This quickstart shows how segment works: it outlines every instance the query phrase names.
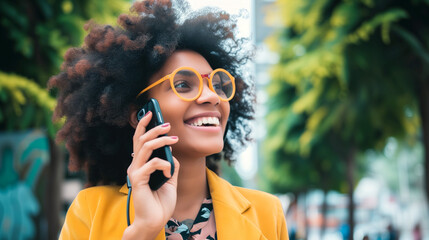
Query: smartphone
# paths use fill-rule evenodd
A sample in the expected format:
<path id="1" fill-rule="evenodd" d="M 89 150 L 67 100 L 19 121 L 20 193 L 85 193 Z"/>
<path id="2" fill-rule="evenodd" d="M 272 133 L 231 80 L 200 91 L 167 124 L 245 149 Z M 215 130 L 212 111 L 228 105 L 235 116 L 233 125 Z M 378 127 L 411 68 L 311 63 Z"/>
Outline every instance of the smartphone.
<path id="1" fill-rule="evenodd" d="M 147 127 L 146 126 L 146 131 L 147 131 L 155 127 L 164 123 L 163 117 L 161 111 L 159 104 L 157 100 L 152 97 L 143 107 L 137 114 L 137 120 L 140 121 L 148 111 L 152 111 L 152 117 Z M 170 148 L 170 146 L 164 146 L 153 151 L 152 155 L 150 156 L 149 160 L 155 157 L 168 161 L 171 165 L 171 176 L 173 175 L 175 166 Z M 157 170 L 150 175 L 149 185 L 152 190 L 156 190 L 160 188 L 168 179 L 168 178 L 164 176 L 163 171 Z M 158 136 L 166 136 L 166 134 Z"/>

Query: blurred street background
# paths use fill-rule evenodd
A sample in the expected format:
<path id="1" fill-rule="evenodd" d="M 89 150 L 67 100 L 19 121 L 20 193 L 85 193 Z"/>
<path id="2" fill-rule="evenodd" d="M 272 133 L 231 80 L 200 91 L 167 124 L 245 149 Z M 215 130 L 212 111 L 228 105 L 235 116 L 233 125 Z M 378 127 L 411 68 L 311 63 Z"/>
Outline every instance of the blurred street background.
<path id="1" fill-rule="evenodd" d="M 243 152 L 234 166 L 221 165 L 221 175 L 235 185 L 267 191 L 281 198 L 287 220 L 290 239 L 419 240 L 429 238 L 429 0 L 423 0 L 224 0 L 192 0 L 188 7 L 194 9 L 209 7 L 221 8 L 232 14 L 237 21 L 239 37 L 250 39 L 250 44 L 242 47 L 256 53 L 254 61 L 243 67 L 246 76 L 254 80 L 258 103 L 253 130 L 255 140 Z M 130 8 L 132 0 L 0 0 L 0 239 L 57 239 L 68 206 L 85 184 L 83 173 L 71 173 L 67 171 L 68 155 L 63 145 L 55 143 L 55 134 L 63 122 L 53 123 L 51 119 L 55 103 L 55 91 L 47 91 L 48 78 L 59 72 L 65 51 L 72 46 L 81 46 L 85 33 L 83 26 L 88 20 L 115 25 L 117 16 Z"/>

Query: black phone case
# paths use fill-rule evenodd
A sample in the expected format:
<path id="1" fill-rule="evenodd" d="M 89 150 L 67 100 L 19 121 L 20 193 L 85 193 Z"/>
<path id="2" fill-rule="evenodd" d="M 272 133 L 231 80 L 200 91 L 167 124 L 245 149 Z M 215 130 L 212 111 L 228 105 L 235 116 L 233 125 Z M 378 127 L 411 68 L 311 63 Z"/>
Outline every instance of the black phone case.
<path id="1" fill-rule="evenodd" d="M 139 122 L 147 112 L 150 111 L 152 112 L 152 118 L 145 131 L 147 131 L 156 126 L 163 124 L 164 122 L 159 104 L 156 99 L 151 98 L 148 103 L 145 104 L 142 109 L 137 113 L 137 118 Z M 171 165 L 171 176 L 174 172 L 174 167 L 175 167 L 171 151 L 169 146 L 164 146 L 153 151 L 152 155 L 150 156 L 149 161 L 155 157 L 168 161 Z M 152 190 L 157 190 L 169 179 L 164 176 L 163 171 L 157 170 L 150 175 L 149 185 Z M 167 136 L 165 134 L 160 136 Z"/>

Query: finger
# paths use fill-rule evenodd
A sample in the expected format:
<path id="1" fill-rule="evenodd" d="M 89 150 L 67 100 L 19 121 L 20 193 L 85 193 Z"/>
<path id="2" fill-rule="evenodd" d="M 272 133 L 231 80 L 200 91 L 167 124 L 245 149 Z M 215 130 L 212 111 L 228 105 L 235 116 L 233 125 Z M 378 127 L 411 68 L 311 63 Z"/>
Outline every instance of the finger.
<path id="1" fill-rule="evenodd" d="M 151 174 L 157 170 L 158 170 L 162 171 L 167 178 L 171 178 L 170 173 L 171 165 L 168 161 L 158 158 L 154 158 L 141 167 L 129 173 L 131 183 L 133 188 L 137 186 L 147 185 L 149 183 L 150 175 Z"/>
<path id="2" fill-rule="evenodd" d="M 134 167 L 138 168 L 145 164 L 147 162 L 148 162 L 150 157 L 154 150 L 165 146 L 172 145 L 178 142 L 178 140 L 179 140 L 177 136 L 165 136 L 157 138 L 156 138 L 152 140 L 145 142 L 140 150 L 138 150 L 131 164 Z"/>
<path id="3" fill-rule="evenodd" d="M 179 173 L 180 165 L 179 161 L 174 157 L 173 158 L 173 159 L 175 167 L 173 175 L 170 179 L 169 181 L 174 184 L 177 185 L 177 181 Z"/>
<path id="4" fill-rule="evenodd" d="M 149 130 L 140 136 L 136 142 L 134 142 L 134 152 L 136 152 L 140 149 L 143 147 L 141 146 L 147 142 L 148 141 L 157 138 L 162 135 L 166 134 L 170 131 L 171 127 L 169 123 L 164 123 L 164 124 L 157 126 L 154 128 Z"/>
<path id="5" fill-rule="evenodd" d="M 178 142 L 178 140 L 179 140 L 177 136 L 163 136 L 151 140 L 146 142 L 142 145 L 141 149 L 138 150 L 137 154 L 133 160 L 133 164 L 134 162 L 137 167 L 139 167 L 147 162 L 152 154 L 155 149 L 162 148 L 162 147 L 172 145 Z"/>
<path id="6" fill-rule="evenodd" d="M 133 138 L 134 142 L 137 142 L 138 138 L 146 132 L 146 128 L 150 121 L 152 117 L 152 112 L 150 111 L 149 110 L 139 122 L 137 125 Z"/>

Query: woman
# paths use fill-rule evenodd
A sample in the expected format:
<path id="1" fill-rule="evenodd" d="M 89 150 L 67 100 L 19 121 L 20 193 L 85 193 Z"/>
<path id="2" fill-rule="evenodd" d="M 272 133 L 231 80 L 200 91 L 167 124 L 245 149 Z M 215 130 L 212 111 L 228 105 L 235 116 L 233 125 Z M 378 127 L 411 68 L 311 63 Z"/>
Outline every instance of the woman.
<path id="1" fill-rule="evenodd" d="M 232 162 L 235 150 L 249 140 L 249 122 L 253 117 L 253 96 L 249 85 L 240 77 L 239 66 L 248 60 L 249 56 L 241 52 L 241 40 L 234 38 L 235 23 L 228 14 L 221 12 L 187 12 L 185 3 L 179 2 L 177 7 L 169 1 L 151 1 L 135 2 L 130 15 L 121 15 L 118 20 L 121 27 L 102 26 L 89 23 L 86 27 L 89 33 L 82 48 L 71 49 L 66 53 L 62 72 L 50 79 L 50 86 L 58 89 L 58 102 L 54 118 L 66 117 L 66 121 L 57 138 L 65 141 L 70 154 L 70 168 L 74 170 L 85 169 L 88 177 L 88 187 L 80 192 L 69 208 L 59 239 L 278 239 L 288 239 L 285 220 L 279 200 L 274 196 L 257 191 L 234 187 L 216 175 L 216 162 L 222 158 Z M 150 111 L 138 122 L 137 113 L 150 98 L 158 99 L 165 123 L 146 132 L 146 127 L 154 116 Z M 171 146 L 175 167 L 172 176 L 170 163 L 158 158 L 150 158 L 152 151 L 163 146 Z M 150 174 L 160 169 L 169 180 L 157 190 L 151 190 L 148 184 Z M 132 191 L 130 204 L 127 210 L 127 174 L 130 181 Z M 130 225 L 127 224 L 127 211 L 130 215 Z M 193 79 L 192 85 L 186 79 Z"/>

